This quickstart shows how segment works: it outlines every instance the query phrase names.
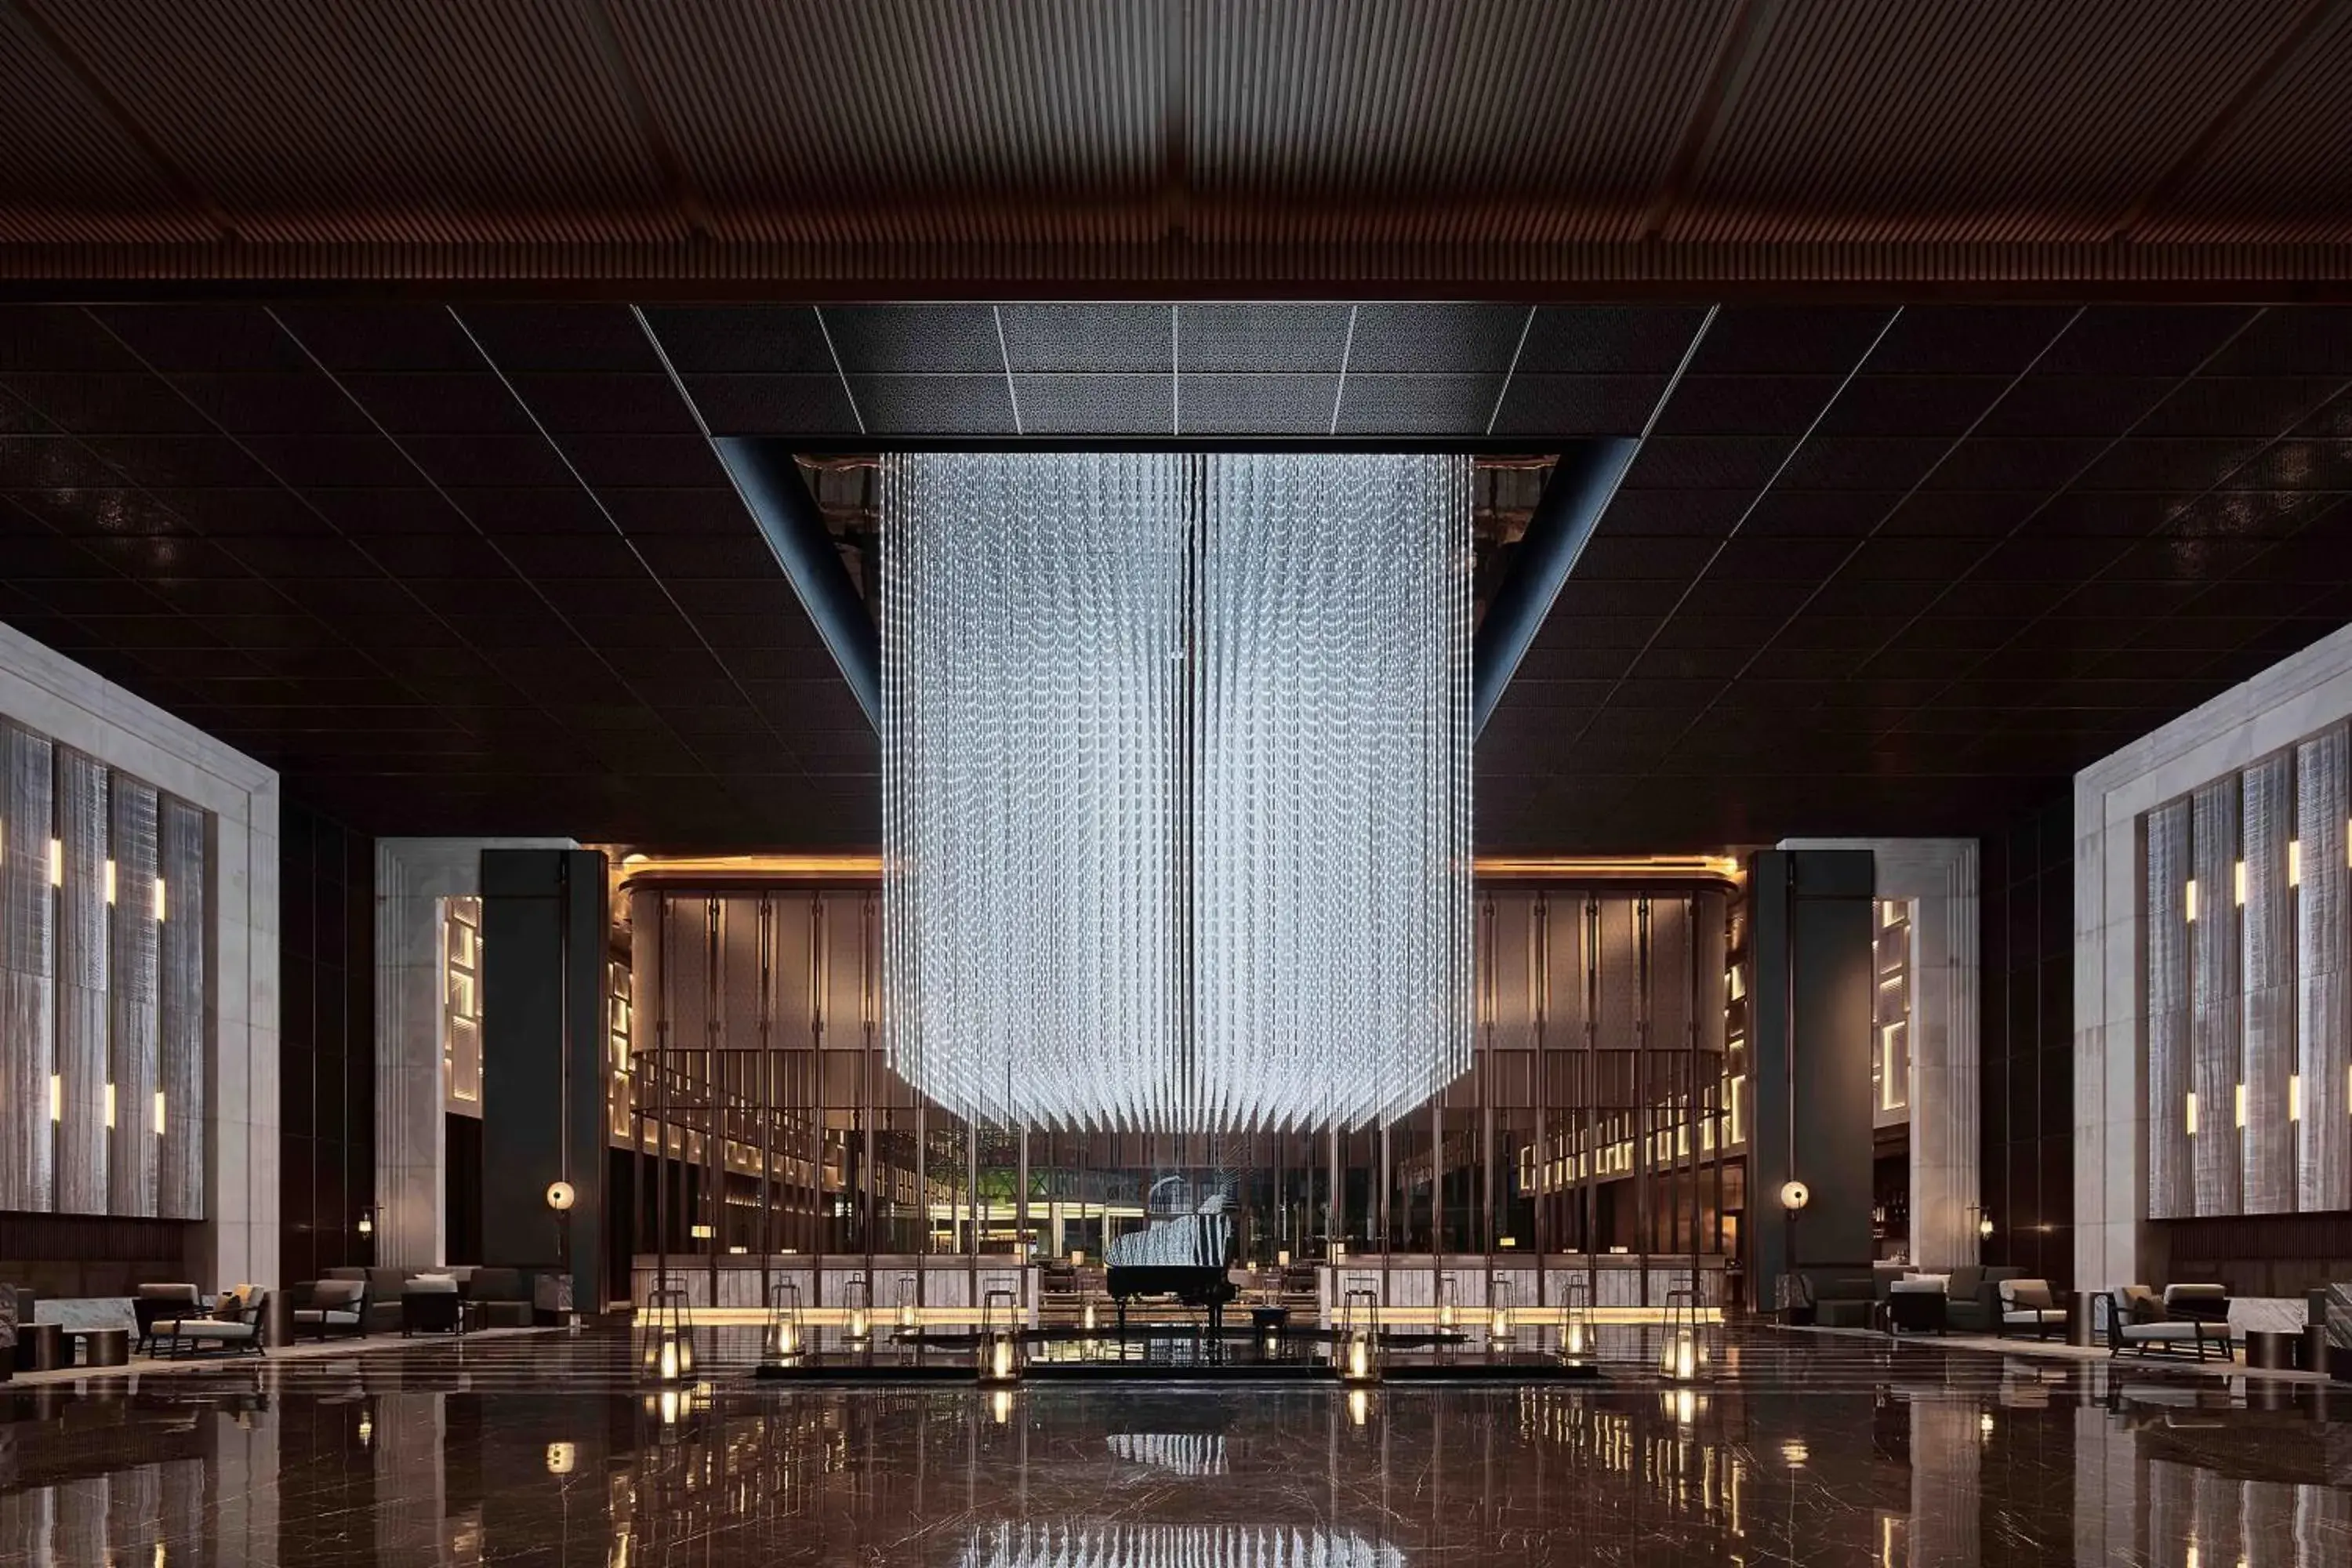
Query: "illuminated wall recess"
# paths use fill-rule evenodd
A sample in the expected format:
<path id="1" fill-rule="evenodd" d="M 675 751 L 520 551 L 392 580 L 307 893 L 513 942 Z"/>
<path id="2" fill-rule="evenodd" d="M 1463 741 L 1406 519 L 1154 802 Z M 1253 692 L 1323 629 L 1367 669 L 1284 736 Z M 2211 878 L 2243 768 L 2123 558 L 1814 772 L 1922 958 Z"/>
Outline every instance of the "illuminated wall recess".
<path id="1" fill-rule="evenodd" d="M 900 454 L 884 467 L 885 1035 L 898 1068 L 922 1091 L 963 1113 L 1067 1126 L 1180 1131 L 1359 1124 L 1421 1102 L 1468 1066 L 1471 1023 L 1469 463 L 1459 456 L 1087 454 Z"/>
<path id="2" fill-rule="evenodd" d="M 2141 916 L 2147 936 L 2141 971 L 2148 1093 L 2148 1212 L 2151 1218 L 2329 1212 L 2352 1206 L 2352 892 L 2351 795 L 2352 734 L 2342 724 L 2269 753 L 2141 815 Z"/>

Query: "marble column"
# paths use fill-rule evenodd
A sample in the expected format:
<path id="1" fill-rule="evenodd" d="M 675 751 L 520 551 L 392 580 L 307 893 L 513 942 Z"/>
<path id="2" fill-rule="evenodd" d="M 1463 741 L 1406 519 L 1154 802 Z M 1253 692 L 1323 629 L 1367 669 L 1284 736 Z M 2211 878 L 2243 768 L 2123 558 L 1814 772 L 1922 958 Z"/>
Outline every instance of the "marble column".
<path id="1" fill-rule="evenodd" d="M 446 1149 L 443 1058 L 445 1023 L 444 902 L 481 893 L 480 855 L 485 848 L 577 848 L 576 840 L 562 837 L 446 838 L 380 838 L 376 869 L 376 1222 L 373 1257 L 380 1267 L 422 1268 L 446 1263 Z"/>
<path id="2" fill-rule="evenodd" d="M 1979 855 L 1974 839 L 1916 838 L 1858 839 L 1791 838 L 1779 847 L 1790 849 L 1867 849 L 1874 854 L 1876 898 L 1911 903 L 1909 1067 L 1906 1085 L 1909 1118 L 1910 1253 L 1914 1263 L 1937 1269 L 1978 1263 L 1981 1100 L 1979 1026 Z"/>

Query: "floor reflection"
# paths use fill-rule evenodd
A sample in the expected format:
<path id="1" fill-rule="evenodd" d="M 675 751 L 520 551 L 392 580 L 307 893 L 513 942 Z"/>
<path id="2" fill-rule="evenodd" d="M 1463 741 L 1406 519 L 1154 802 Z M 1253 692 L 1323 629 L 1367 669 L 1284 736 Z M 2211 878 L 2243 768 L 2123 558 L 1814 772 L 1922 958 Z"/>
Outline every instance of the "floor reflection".
<path id="1" fill-rule="evenodd" d="M 2177 1568 L 2316 1568 L 2352 1561 L 2352 1391 L 1843 1339 L 1733 1331 L 1701 1384 L 1661 1384 L 1645 1347 L 1630 1344 L 1601 1385 L 1224 1385 L 769 1387 L 748 1379 L 748 1357 L 711 1354 L 699 1386 L 642 1388 L 622 1335 L 526 1338 L 0 1391 L 0 1563 L 116 1565 L 551 1563 L 617 1568 L 769 1563 L 1255 1568 L 1268 1565 L 1781 1563 L 1900 1565 L 2122 1562 Z"/>

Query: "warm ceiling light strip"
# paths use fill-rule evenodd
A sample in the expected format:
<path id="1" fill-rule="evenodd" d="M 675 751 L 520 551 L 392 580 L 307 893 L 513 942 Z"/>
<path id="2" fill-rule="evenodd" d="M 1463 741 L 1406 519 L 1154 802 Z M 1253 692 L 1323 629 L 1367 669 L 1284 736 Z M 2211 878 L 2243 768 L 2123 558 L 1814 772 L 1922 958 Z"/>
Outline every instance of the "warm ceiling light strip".
<path id="1" fill-rule="evenodd" d="M 673 856 L 630 853 L 621 858 L 622 879 L 708 878 L 875 880 L 882 875 L 883 860 L 879 854 L 853 853 L 751 854 L 726 856 Z M 1744 867 L 1737 858 L 1721 856 L 1587 857 L 1490 856 L 1475 858 L 1474 872 L 1478 879 L 1575 880 L 1677 880 L 1692 879 L 1737 881 L 1744 879 Z"/>
<path id="2" fill-rule="evenodd" d="M 872 853 L 808 854 L 782 853 L 723 856 L 652 856 L 633 853 L 623 858 L 622 874 L 625 880 L 645 876 L 670 879 L 698 877 L 807 879 L 876 880 L 882 875 L 882 858 Z"/>
<path id="3" fill-rule="evenodd" d="M 1537 879 L 1564 880 L 1669 880 L 1691 879 L 1738 881 L 1744 874 L 1741 863 L 1731 856 L 1673 856 L 1577 857 L 1509 856 L 1479 857 L 1475 863 L 1475 875 L 1483 879 Z"/>

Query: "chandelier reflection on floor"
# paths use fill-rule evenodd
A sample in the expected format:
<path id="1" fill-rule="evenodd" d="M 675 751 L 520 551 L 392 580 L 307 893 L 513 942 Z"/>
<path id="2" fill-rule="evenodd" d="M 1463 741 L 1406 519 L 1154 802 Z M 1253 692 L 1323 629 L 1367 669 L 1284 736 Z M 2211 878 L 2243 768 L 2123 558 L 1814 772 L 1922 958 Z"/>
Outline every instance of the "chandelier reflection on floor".
<path id="1" fill-rule="evenodd" d="M 1355 1125 L 1422 1101 L 1468 1067 L 1471 918 L 1469 464 L 1459 456 L 1110 453 L 897 454 L 884 462 L 885 1028 L 897 1066 L 918 1088 L 954 1110 L 992 1121 L 1175 1131 Z"/>
<path id="2" fill-rule="evenodd" d="M 1255 1524 L 1175 1525 L 1076 1521 L 1065 1523 L 1005 1522 L 974 1531 L 966 1543 L 960 1568 L 1402 1568 L 1405 1559 L 1398 1547 L 1346 1530 Z"/>

